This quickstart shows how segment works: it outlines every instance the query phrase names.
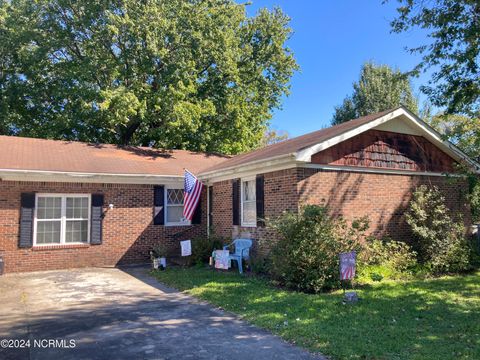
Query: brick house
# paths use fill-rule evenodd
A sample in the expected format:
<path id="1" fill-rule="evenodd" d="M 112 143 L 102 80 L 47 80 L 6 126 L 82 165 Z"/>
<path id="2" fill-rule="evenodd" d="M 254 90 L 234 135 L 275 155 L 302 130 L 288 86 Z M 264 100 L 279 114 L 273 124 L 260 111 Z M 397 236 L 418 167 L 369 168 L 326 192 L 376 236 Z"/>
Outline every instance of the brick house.
<path id="1" fill-rule="evenodd" d="M 389 236 L 397 240 L 409 241 L 411 237 L 404 215 L 414 188 L 422 184 L 437 185 L 445 195 L 449 208 L 462 214 L 467 226 L 470 222 L 470 212 L 464 200 L 468 185 L 458 173 L 458 164 L 465 164 L 478 172 L 480 165 L 469 158 L 451 143 L 443 141 L 438 133 L 405 108 L 399 108 L 367 116 L 288 140 L 251 152 L 233 157 L 204 171 L 200 177 L 208 184 L 209 202 L 209 220 L 213 230 L 219 235 L 226 237 L 246 237 L 254 239 L 258 251 L 266 256 L 275 236 L 264 224 L 262 219 L 276 217 L 286 210 L 297 211 L 304 204 L 318 204 L 327 206 L 333 215 L 343 216 L 346 220 L 367 215 L 370 220 L 370 233 L 378 237 Z"/>
<path id="2" fill-rule="evenodd" d="M 257 251 L 266 255 L 275 237 L 262 220 L 277 216 L 286 210 L 297 211 L 302 204 L 326 204 L 333 214 L 350 218 L 368 215 L 371 221 L 371 232 L 378 236 L 388 235 L 396 239 L 409 241 L 409 234 L 403 214 L 414 188 L 421 184 L 437 185 L 444 192 L 451 210 L 463 213 L 465 221 L 469 224 L 469 212 L 464 201 L 466 184 L 457 173 L 456 164 L 461 163 L 478 170 L 480 166 L 451 144 L 443 141 L 436 132 L 407 110 L 401 107 L 308 134 L 231 158 L 179 150 L 165 151 L 134 147 L 126 147 L 0 136 L 0 255 L 4 259 L 7 272 L 15 272 L 91 266 L 107 266 L 148 261 L 148 251 L 158 242 L 166 243 L 171 253 L 178 253 L 179 241 L 197 236 L 205 236 L 209 230 L 225 238 L 248 237 L 254 239 Z M 198 175 L 206 186 L 192 222 L 181 221 L 183 199 L 182 192 L 184 167 Z"/>
<path id="3" fill-rule="evenodd" d="M 206 235 L 206 199 L 202 199 L 191 222 L 181 222 L 183 203 L 183 168 L 188 167 L 194 174 L 227 158 L 221 156 L 196 153 L 180 150 L 162 151 L 145 148 L 130 147 L 120 148 L 110 145 L 94 145 L 82 143 L 0 136 L 0 256 L 4 257 L 5 272 L 16 272 L 92 266 L 107 266 L 130 263 L 148 262 L 149 252 L 158 241 L 164 242 L 172 252 L 177 251 L 179 240 Z"/>

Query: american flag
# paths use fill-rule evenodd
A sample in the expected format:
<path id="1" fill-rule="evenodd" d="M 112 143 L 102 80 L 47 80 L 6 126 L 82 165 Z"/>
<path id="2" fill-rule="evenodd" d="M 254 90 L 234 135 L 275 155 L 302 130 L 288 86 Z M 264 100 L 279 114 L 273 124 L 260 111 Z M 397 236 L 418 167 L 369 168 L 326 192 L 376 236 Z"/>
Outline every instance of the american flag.
<path id="1" fill-rule="evenodd" d="M 185 170 L 184 181 L 184 206 L 183 215 L 184 219 L 188 220 L 192 220 L 193 215 L 199 201 L 203 185 L 194 175 L 187 170 Z"/>
<path id="2" fill-rule="evenodd" d="M 356 253 L 354 252 L 351 252 L 347 253 L 341 253 L 340 256 L 340 280 L 347 280 L 352 279 L 355 277 L 355 273 Z"/>

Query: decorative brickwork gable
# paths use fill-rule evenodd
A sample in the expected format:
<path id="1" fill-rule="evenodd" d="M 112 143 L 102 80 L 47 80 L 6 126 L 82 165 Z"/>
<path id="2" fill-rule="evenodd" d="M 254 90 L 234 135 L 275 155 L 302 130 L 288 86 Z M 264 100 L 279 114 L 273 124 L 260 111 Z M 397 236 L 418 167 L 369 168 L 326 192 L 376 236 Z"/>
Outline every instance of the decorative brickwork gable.
<path id="1" fill-rule="evenodd" d="M 166 244 L 171 254 L 180 255 L 179 241 L 206 235 L 206 191 L 202 196 L 202 224 L 189 226 L 173 226 L 153 225 L 153 185 L 100 184 L 29 182 L 0 181 L 0 253 L 5 259 L 6 272 L 18 272 L 59 269 L 92 266 L 111 266 L 122 264 L 149 262 L 149 252 L 155 244 L 162 242 Z M 23 249 L 18 247 L 20 206 L 21 194 L 26 192 L 49 193 L 69 193 L 104 194 L 103 240 L 101 245 L 74 245 L 39 247 Z M 113 209 L 107 208 L 110 203 L 114 205 Z"/>
<path id="2" fill-rule="evenodd" d="M 395 133 L 384 131 L 370 130 L 351 139 L 342 142 L 318 153 L 312 156 L 312 163 L 333 165 L 367 167 L 375 168 L 394 169 L 425 172 L 453 172 L 455 161 L 423 137 L 412 135 Z"/>

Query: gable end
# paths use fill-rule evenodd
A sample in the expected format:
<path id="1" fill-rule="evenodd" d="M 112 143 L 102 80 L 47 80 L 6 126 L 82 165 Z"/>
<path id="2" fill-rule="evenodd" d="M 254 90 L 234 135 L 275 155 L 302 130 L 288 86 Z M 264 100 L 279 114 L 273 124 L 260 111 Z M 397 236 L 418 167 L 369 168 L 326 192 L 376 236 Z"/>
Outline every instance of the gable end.
<path id="1" fill-rule="evenodd" d="M 369 130 L 345 141 L 312 155 L 311 163 L 325 165 L 348 166 L 373 168 L 403 170 L 421 172 L 446 172 L 451 173 L 455 172 L 455 160 L 422 136 L 406 134 L 377 130 Z"/>

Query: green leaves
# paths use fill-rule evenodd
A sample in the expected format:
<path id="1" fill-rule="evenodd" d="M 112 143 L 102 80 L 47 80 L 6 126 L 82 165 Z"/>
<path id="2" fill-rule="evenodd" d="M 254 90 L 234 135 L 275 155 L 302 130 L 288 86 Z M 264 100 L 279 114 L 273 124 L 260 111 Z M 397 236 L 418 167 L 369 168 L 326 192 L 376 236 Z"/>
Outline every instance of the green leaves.
<path id="1" fill-rule="evenodd" d="M 231 153 L 243 152 L 258 146 L 274 108 L 280 106 L 282 96 L 288 93 L 289 81 L 297 66 L 292 54 L 285 44 L 290 35 L 289 20 L 279 9 L 260 11 L 255 17 L 247 18 L 244 6 L 230 0 L 149 0 L 141 2 L 132 0 L 98 2 L 94 1 L 42 0 L 37 1 L 17 0 L 12 2 L 0 2 L 0 123 L 1 133 L 103 142 Z"/>
<path id="2" fill-rule="evenodd" d="M 434 70 L 431 81 L 422 89 L 436 106 L 446 107 L 448 113 L 463 113 L 475 117 L 480 117 L 480 20 L 480 2 L 472 0 L 438 0 L 430 2 L 415 0 L 397 0 L 402 5 L 397 8 L 398 17 L 391 22 L 392 31 L 398 33 L 408 31 L 414 28 L 428 29 L 430 39 L 429 43 L 410 49 L 410 52 L 422 55 L 422 60 L 414 70 L 417 74 L 431 68 Z"/>
<path id="3" fill-rule="evenodd" d="M 414 96 L 408 76 L 402 73 L 398 70 L 395 70 L 386 65 L 377 65 L 373 63 L 365 63 L 361 70 L 358 82 L 353 83 L 353 92 L 351 96 L 347 96 L 341 105 L 336 107 L 333 117 L 332 124 L 334 125 L 360 117 L 374 113 L 383 111 L 404 105 L 412 111 L 416 113 L 418 112 L 417 100 Z"/>
<path id="4" fill-rule="evenodd" d="M 287 212 L 271 222 L 272 227 L 279 236 L 272 249 L 271 256 L 270 272 L 272 277 L 281 284 L 291 288 L 306 292 L 318 292 L 331 289 L 338 288 L 340 284 L 339 275 L 339 254 L 348 251 L 361 251 L 361 245 L 365 237 L 365 232 L 368 228 L 368 218 L 354 219 L 350 226 L 342 218 L 332 218 L 328 213 L 328 208 L 316 205 L 306 205 L 301 209 L 299 214 Z"/>
<path id="5" fill-rule="evenodd" d="M 405 215 L 407 222 L 411 228 L 415 239 L 414 245 L 416 246 L 419 257 L 422 263 L 427 265 L 433 273 L 439 273 L 458 272 L 467 270 L 471 268 L 470 261 L 471 250 L 465 238 L 465 228 L 462 220 L 453 218 L 450 211 L 447 207 L 445 202 L 445 198 L 436 186 L 427 187 L 426 185 L 421 185 L 414 192 L 408 210 Z"/>

